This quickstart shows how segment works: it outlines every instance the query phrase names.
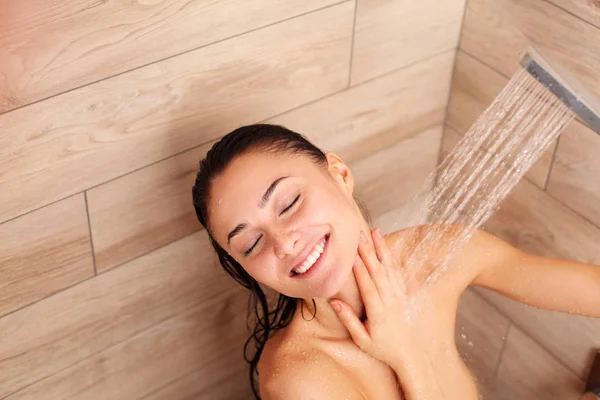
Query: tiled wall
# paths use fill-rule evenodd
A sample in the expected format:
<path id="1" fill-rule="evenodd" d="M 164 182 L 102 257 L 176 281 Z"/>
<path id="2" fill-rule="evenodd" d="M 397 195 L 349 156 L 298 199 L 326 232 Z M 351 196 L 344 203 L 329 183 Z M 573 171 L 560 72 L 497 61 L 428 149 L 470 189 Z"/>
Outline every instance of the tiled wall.
<path id="1" fill-rule="evenodd" d="M 518 67 L 519 56 L 529 44 L 561 64 L 591 91 L 600 95 L 600 8 L 597 2 L 581 0 L 468 0 L 455 71 L 443 143 L 444 152 L 448 152 L 506 84 Z M 571 259 L 600 265 L 600 138 L 579 121 L 574 121 L 556 143 L 552 145 L 511 193 L 486 225 L 486 229 L 525 251 L 546 256 Z M 495 310 L 481 319 L 485 325 L 494 322 L 500 327 L 485 334 L 475 334 L 474 347 L 483 346 L 489 349 L 497 363 L 490 363 L 489 375 L 481 374 L 489 398 L 555 399 L 575 398 L 587 373 L 593 352 L 600 347 L 600 320 L 538 310 L 485 290 L 470 290 L 470 294 L 485 297 L 487 305 Z"/>
<path id="2" fill-rule="evenodd" d="M 191 205 L 190 192 L 199 160 L 216 139 L 240 125 L 265 121 L 285 125 L 304 134 L 327 151 L 334 151 L 350 164 L 358 183 L 358 193 L 375 219 L 398 214 L 412 197 L 429 189 L 421 184 L 436 165 L 465 0 L 407 2 L 403 1 L 260 0 L 244 1 L 173 0 L 153 1 L 24 0 L 0 4 L 0 399 L 228 399 L 248 397 L 249 387 L 242 351 L 247 296 L 218 267 L 204 231 L 200 229 Z"/>

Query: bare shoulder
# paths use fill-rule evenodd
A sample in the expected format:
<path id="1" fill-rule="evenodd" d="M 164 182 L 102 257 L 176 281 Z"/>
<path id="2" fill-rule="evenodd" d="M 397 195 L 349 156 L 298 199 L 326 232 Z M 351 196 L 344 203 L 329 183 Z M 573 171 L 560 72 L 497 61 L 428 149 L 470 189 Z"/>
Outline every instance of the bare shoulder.
<path id="1" fill-rule="evenodd" d="M 363 400 L 364 398 L 352 380 L 337 363 L 326 354 L 316 348 L 308 346 L 285 332 L 278 332 L 278 334 L 268 340 L 258 365 L 260 394 L 263 400 L 279 400 L 312 399 L 316 400 L 335 399 Z"/>

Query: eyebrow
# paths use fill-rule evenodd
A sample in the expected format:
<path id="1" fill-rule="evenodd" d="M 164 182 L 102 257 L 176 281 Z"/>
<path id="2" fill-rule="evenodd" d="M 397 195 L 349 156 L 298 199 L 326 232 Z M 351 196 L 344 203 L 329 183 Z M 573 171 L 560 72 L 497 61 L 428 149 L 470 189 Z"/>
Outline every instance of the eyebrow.
<path id="1" fill-rule="evenodd" d="M 284 180 L 291 177 L 289 176 L 282 176 L 273 181 L 263 195 L 258 205 L 259 208 L 263 209 L 269 201 L 272 195 L 279 184 Z M 227 237 L 227 242 L 229 246 L 231 239 L 237 235 L 242 231 L 248 227 L 248 223 L 240 223 L 229 233 Z"/>

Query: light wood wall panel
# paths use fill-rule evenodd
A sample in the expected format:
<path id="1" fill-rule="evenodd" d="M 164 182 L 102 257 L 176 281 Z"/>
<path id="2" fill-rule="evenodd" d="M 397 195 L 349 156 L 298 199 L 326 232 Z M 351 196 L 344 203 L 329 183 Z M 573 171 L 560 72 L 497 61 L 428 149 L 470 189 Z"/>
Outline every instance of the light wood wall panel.
<path id="1" fill-rule="evenodd" d="M 599 177 L 600 171 L 600 136 L 581 123 L 574 123 L 569 131 L 563 134 L 560 139 L 547 189 L 549 193 L 600 227 L 600 181 Z"/>
<path id="2" fill-rule="evenodd" d="M 460 50 L 457 56 L 453 79 L 452 90 L 448 110 L 447 125 L 460 135 L 464 135 L 507 84 L 509 79 Z M 553 156 L 557 141 L 554 141 L 527 172 L 526 177 L 541 188 L 545 188 L 550 170 Z"/>
<path id="3" fill-rule="evenodd" d="M 80 0 L 69 1 L 58 0 L 1 0 L 0 13 L 9 13 L 0 26 L 0 113 L 20 106 L 178 54 L 292 17 L 334 4 L 336 0 L 308 0 L 304 1 L 284 0 L 222 1 L 192 0 L 142 1 L 114 0 L 110 1 Z"/>
<path id="4" fill-rule="evenodd" d="M 432 0 L 410 1 L 384 0 L 358 0 L 357 9 L 351 80 L 353 85 L 403 66 L 422 60 L 450 49 L 457 48 L 465 4 L 465 0 L 450 0 L 440 1 Z"/>
<path id="5" fill-rule="evenodd" d="M 84 194 L 79 194 L 10 221 L 0 225 L 0 316 L 6 314 L 77 283 L 94 275 L 94 268 Z"/>
<path id="6" fill-rule="evenodd" d="M 246 333 L 245 315 L 239 311 L 247 306 L 247 292 L 242 292 L 241 288 L 228 288 L 185 311 L 152 327 L 100 352 L 26 388 L 12 396 L 8 396 L 6 400 L 52 400 L 56 399 L 67 400 L 84 399 L 105 400 L 138 398 L 149 394 L 201 365 L 210 365 L 219 359 L 224 352 L 237 348 L 237 357 L 230 366 L 239 370 L 245 363 L 242 354 Z M 202 377 L 203 382 L 222 385 L 217 378 L 228 377 L 234 387 L 244 382 L 248 384 L 246 391 L 250 394 L 248 375 L 229 376 L 227 369 Z"/>
<path id="7" fill-rule="evenodd" d="M 471 371 L 476 381 L 480 395 L 486 400 L 491 399 L 496 385 L 496 372 L 501 359 L 511 321 L 501 313 L 493 306 L 476 293 L 473 289 L 469 288 L 461 296 L 458 306 L 455 333 L 455 341 L 460 354 Z"/>
<path id="8" fill-rule="evenodd" d="M 584 387 L 583 382 L 550 355 L 534 340 L 517 328 L 513 326 L 508 334 L 506 348 L 498 372 L 496 387 L 496 391 L 491 398 L 501 400 L 523 399 L 534 400 L 579 400 Z"/>
<path id="9" fill-rule="evenodd" d="M 430 189 L 432 181 L 427 178 L 435 171 L 439 150 L 438 146 L 442 136 L 442 126 L 437 126 L 362 159 L 349 166 L 353 172 L 356 184 L 355 194 L 366 206 L 373 217 L 389 212 L 406 203 L 416 195 L 423 193 Z"/>
<path id="10" fill-rule="evenodd" d="M 1 171 L 0 190 L 3 194 L 0 222 L 13 217 L 216 138 L 238 125 L 264 119 L 340 90 L 347 86 L 354 10 L 354 2 L 347 2 L 296 18 L 129 72 L 0 116 L 0 155 L 4 163 Z"/>
<path id="11" fill-rule="evenodd" d="M 510 77 L 519 67 L 519 56 L 530 43 L 568 71 L 570 75 L 587 87 L 591 92 L 600 93 L 600 81 L 597 76 L 600 65 L 600 29 L 581 20 L 546 1 L 534 0 L 469 0 L 465 17 L 461 47 L 466 52 Z"/>
<path id="12" fill-rule="evenodd" d="M 567 11 L 600 28 L 600 3 L 596 0 L 548 0 L 552 3 L 562 8 Z"/>
<path id="13" fill-rule="evenodd" d="M 234 287 L 236 283 L 224 273 L 216 260 L 205 232 L 198 232 L 120 267 L 99 275 L 82 283 L 0 319 L 0 330 L 3 338 L 0 343 L 0 398 L 14 394 L 39 381 L 54 375 L 147 329 L 204 302 L 207 302 Z M 145 366 L 142 362 L 137 367 L 140 374 Z M 129 375 L 130 379 L 137 379 L 137 374 Z"/>
<path id="14" fill-rule="evenodd" d="M 349 164 L 432 127 L 442 123 L 449 90 L 453 51 L 394 72 L 268 120 L 267 123 L 280 124 L 305 135 L 323 150 L 334 152 Z M 200 228 L 191 203 L 191 189 L 198 169 L 199 161 L 213 144 L 211 142 L 92 189 L 88 193 L 92 232 L 98 270 L 103 271 L 186 235 Z M 413 172 L 421 178 L 422 173 L 405 164 L 408 173 Z M 438 143 L 431 143 L 432 150 L 436 151 Z M 397 181 L 398 190 L 404 187 L 402 182 Z"/>

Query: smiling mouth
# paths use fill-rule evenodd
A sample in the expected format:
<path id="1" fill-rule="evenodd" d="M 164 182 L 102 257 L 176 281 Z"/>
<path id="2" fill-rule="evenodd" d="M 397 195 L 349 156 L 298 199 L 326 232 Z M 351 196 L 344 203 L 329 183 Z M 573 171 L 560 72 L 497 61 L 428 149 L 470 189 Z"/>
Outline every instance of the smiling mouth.
<path id="1" fill-rule="evenodd" d="M 311 270 L 314 266 L 319 264 L 328 242 L 330 234 L 326 234 L 320 242 L 315 245 L 312 251 L 306 258 L 304 262 L 290 271 L 290 276 L 301 276 L 305 274 Z"/>

